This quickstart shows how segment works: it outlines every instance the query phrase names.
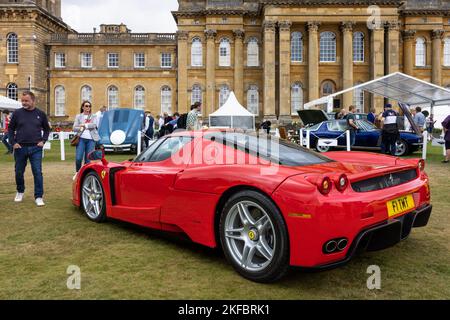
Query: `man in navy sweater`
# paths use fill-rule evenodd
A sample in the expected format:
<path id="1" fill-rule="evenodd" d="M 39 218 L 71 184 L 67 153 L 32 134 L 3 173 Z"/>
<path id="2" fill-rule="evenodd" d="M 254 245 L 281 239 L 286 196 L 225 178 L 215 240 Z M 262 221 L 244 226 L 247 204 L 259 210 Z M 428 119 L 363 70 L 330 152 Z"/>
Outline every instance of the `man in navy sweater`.
<path id="1" fill-rule="evenodd" d="M 14 202 L 22 202 L 25 191 L 25 187 L 24 174 L 28 159 L 31 165 L 34 178 L 35 197 L 36 205 L 40 207 L 45 206 L 43 199 L 44 189 L 43 185 L 42 162 L 42 155 L 44 145 L 48 139 L 50 131 L 50 126 L 46 114 L 42 111 L 36 108 L 35 103 L 35 95 L 31 92 L 24 92 L 21 100 L 23 108 L 16 111 L 14 113 L 9 126 L 9 140 L 14 149 L 16 182 L 17 186 L 17 194 Z"/>

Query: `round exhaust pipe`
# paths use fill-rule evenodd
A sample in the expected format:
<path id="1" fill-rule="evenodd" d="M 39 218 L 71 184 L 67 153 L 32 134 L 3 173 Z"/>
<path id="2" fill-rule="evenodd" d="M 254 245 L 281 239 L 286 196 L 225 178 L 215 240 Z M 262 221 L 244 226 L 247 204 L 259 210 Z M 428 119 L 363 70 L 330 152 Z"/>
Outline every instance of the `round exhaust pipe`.
<path id="1" fill-rule="evenodd" d="M 330 241 L 326 244 L 325 249 L 326 253 L 332 253 L 336 251 L 338 245 L 336 241 L 332 240 L 333 241 Z"/>
<path id="2" fill-rule="evenodd" d="M 347 239 L 343 239 L 339 241 L 337 245 L 337 249 L 340 251 L 344 251 L 347 247 L 348 243 L 348 240 Z"/>

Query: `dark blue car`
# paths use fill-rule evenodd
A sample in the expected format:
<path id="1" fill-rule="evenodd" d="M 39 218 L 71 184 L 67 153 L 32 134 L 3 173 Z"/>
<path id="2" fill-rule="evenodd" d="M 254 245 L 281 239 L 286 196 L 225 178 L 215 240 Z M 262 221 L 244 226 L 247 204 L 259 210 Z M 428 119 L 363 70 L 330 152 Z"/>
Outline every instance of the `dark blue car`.
<path id="1" fill-rule="evenodd" d="M 145 117 L 144 111 L 131 109 L 115 109 L 106 112 L 103 117 L 100 124 L 99 133 L 101 139 L 99 144 L 103 145 L 105 152 L 136 152 L 138 143 L 138 132 L 143 130 L 145 123 L 144 121 Z M 112 144 L 111 139 L 112 132 L 122 131 L 124 135 L 125 139 L 123 143 L 119 145 Z"/>
<path id="2" fill-rule="evenodd" d="M 311 131 L 310 142 L 311 147 L 320 152 L 329 152 L 334 147 L 326 146 L 318 146 L 318 139 L 337 139 L 338 143 L 337 149 L 346 149 L 346 137 L 345 133 L 348 127 L 346 120 L 329 120 L 326 114 L 320 110 L 305 110 L 298 113 L 307 130 Z M 356 120 L 357 126 L 361 129 L 357 130 L 355 147 L 354 145 L 353 149 L 381 151 L 381 130 L 376 127 L 371 123 L 365 120 Z M 397 151 L 396 156 L 403 156 L 417 151 L 423 147 L 423 137 L 412 132 L 401 132 L 399 141 L 397 143 Z M 306 132 L 303 132 L 303 138 L 306 138 Z"/>

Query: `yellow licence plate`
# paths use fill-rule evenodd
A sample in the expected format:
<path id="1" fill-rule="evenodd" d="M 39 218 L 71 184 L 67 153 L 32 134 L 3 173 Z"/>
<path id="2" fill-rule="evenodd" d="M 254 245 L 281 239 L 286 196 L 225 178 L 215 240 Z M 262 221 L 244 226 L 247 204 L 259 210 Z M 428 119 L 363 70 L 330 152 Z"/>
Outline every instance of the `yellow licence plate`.
<path id="1" fill-rule="evenodd" d="M 406 212 L 411 210 L 415 208 L 415 205 L 414 200 L 412 195 L 409 195 L 402 197 L 388 202 L 387 204 L 389 217 L 392 217 Z"/>

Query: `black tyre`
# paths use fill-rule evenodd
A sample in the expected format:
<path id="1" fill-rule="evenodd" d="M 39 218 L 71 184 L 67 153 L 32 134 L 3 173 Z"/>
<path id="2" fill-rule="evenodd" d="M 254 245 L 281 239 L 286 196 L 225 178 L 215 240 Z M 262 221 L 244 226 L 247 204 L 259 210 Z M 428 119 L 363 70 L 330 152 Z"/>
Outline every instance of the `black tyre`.
<path id="1" fill-rule="evenodd" d="M 238 273 L 250 280 L 262 283 L 269 283 L 277 281 L 285 275 L 289 267 L 289 244 L 287 228 L 280 211 L 270 199 L 260 193 L 248 190 L 240 192 L 232 196 L 226 203 L 221 213 L 219 226 L 221 243 L 224 252 L 227 259 Z"/>
<path id="2" fill-rule="evenodd" d="M 81 187 L 81 206 L 85 214 L 91 221 L 99 223 L 106 221 L 106 210 L 105 195 L 103 187 L 100 179 L 97 173 L 91 172 L 85 176 L 82 182 Z"/>

